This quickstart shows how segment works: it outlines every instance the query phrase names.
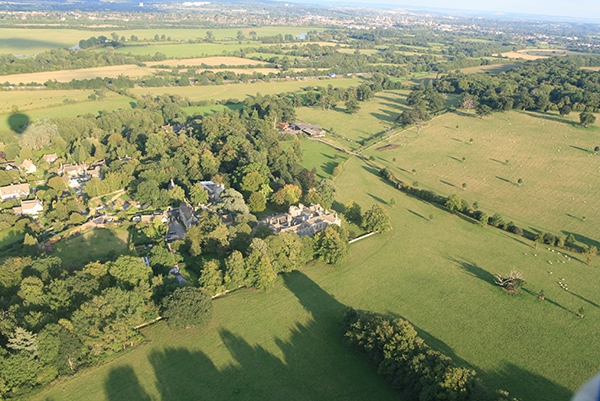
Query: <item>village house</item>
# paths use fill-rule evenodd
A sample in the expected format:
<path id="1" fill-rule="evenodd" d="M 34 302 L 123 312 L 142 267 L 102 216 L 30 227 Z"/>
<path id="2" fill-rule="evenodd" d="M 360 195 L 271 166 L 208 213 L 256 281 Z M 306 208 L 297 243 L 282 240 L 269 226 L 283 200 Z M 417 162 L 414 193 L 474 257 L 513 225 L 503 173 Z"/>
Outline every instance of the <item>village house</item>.
<path id="1" fill-rule="evenodd" d="M 325 137 L 325 131 L 319 125 L 311 124 L 304 122 L 296 122 L 294 123 L 280 123 L 279 126 L 283 131 L 283 133 L 290 133 L 295 134 L 304 133 L 311 137 Z"/>
<path id="2" fill-rule="evenodd" d="M 46 163 L 52 163 L 57 160 L 58 157 L 56 153 L 53 153 L 49 154 L 45 154 L 43 157 Z"/>
<path id="3" fill-rule="evenodd" d="M 161 212 L 154 212 L 153 214 L 147 215 L 138 215 L 134 216 L 131 220 L 134 222 L 149 223 L 154 223 L 155 221 L 159 221 L 164 224 L 168 222 L 169 220 L 168 213 L 167 211 L 163 211 Z"/>
<path id="4" fill-rule="evenodd" d="M 327 226 L 334 224 L 341 227 L 341 220 L 336 213 L 331 213 L 325 210 L 319 205 L 312 205 L 308 207 L 300 203 L 298 206 L 290 206 L 288 213 L 278 214 L 267 218 L 259 222 L 258 226 L 263 225 L 269 227 L 276 234 L 284 232 L 293 232 L 301 236 L 313 236 L 320 231 L 324 230 Z"/>
<path id="5" fill-rule="evenodd" d="M 12 208 L 15 215 L 31 215 L 35 216 L 39 213 L 43 211 L 43 203 L 37 199 L 34 200 L 24 201 L 21 202 L 21 206 L 16 207 Z"/>
<path id="6" fill-rule="evenodd" d="M 81 176 L 85 175 L 86 171 L 86 164 L 84 163 L 80 163 L 76 164 L 69 164 L 61 165 L 58 171 L 58 172 L 61 176 L 65 175 L 69 177 L 74 177 Z"/>
<path id="7" fill-rule="evenodd" d="M 25 159 L 21 164 L 19 167 L 20 171 L 24 173 L 31 174 L 35 173 L 37 170 L 37 168 L 35 164 L 33 164 L 32 160 L 28 159 Z"/>
<path id="8" fill-rule="evenodd" d="M 0 196 L 1 200 L 13 199 L 21 197 L 25 197 L 29 196 L 30 192 L 30 187 L 28 183 L 24 183 L 26 184 L 21 184 L 11 185 L 3 187 L 0 187 Z"/>
<path id="9" fill-rule="evenodd" d="M 187 230 L 194 224 L 198 221 L 198 219 L 194 212 L 194 208 L 188 203 L 184 201 L 180 204 L 179 209 L 179 218 L 186 228 Z"/>
<path id="10" fill-rule="evenodd" d="M 218 202 L 220 199 L 220 195 L 225 189 L 224 185 L 223 184 L 219 184 L 212 181 L 201 181 L 200 184 L 208 193 L 209 195 L 209 201 L 212 202 Z"/>

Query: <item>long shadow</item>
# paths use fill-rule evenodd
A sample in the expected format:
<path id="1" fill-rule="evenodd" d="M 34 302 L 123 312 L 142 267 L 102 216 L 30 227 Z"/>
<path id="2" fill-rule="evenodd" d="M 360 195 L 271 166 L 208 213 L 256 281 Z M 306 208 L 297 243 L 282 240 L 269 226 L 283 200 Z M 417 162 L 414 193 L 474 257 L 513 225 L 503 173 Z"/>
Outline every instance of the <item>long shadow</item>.
<path id="1" fill-rule="evenodd" d="M 477 115 L 472 114 L 468 113 L 466 113 L 457 109 L 453 111 L 453 113 L 463 117 L 477 118 Z"/>
<path id="2" fill-rule="evenodd" d="M 593 153 L 588 149 L 586 149 L 578 146 L 570 145 L 568 145 L 572 148 L 582 151 L 586 153 Z"/>
<path id="3" fill-rule="evenodd" d="M 452 137 L 454 138 L 451 138 L 452 140 L 462 143 L 465 141 L 460 140 L 462 139 L 456 138 Z M 448 127 L 447 127 L 445 128 L 452 129 Z"/>
<path id="4" fill-rule="evenodd" d="M 571 218 L 575 219 L 581 222 L 585 221 L 581 218 L 568 213 L 566 213 L 566 217 L 567 216 Z"/>
<path id="5" fill-rule="evenodd" d="M 497 163 L 501 164 L 506 165 L 506 162 L 498 160 L 493 158 L 489 158 L 489 160 L 491 160 Z"/>
<path id="6" fill-rule="evenodd" d="M 600 305 L 582 296 L 571 291 L 569 291 L 569 293 L 585 302 L 586 302 L 593 306 L 597 308 L 600 308 Z"/>
<path id="7" fill-rule="evenodd" d="M 536 112 L 532 111 L 524 111 L 521 113 L 528 115 L 532 117 L 538 118 L 551 121 L 556 122 L 567 124 L 573 126 L 579 126 L 579 123 L 559 117 L 551 115 Z"/>
<path id="8" fill-rule="evenodd" d="M 378 202 L 383 204 L 386 205 L 388 204 L 388 202 L 370 193 L 367 193 L 367 195 L 368 195 L 372 198 Z"/>
<path id="9" fill-rule="evenodd" d="M 469 261 L 463 260 L 459 260 L 452 258 L 446 258 L 454 263 L 466 273 L 483 281 L 491 285 L 495 285 L 495 279 L 493 275 L 487 271 L 480 267 L 475 263 Z"/>
<path id="10" fill-rule="evenodd" d="M 545 300 L 542 302 L 547 302 L 569 313 L 575 314 L 575 312 L 562 305 L 548 297 L 545 297 Z M 537 297 L 539 295 L 535 293 L 530 290 L 523 288 L 523 291 L 532 296 Z"/>
<path id="11" fill-rule="evenodd" d="M 321 155 L 329 159 L 333 159 L 333 156 L 332 156 L 328 154 L 322 153 L 321 151 Z"/>
<path id="12" fill-rule="evenodd" d="M 504 233 L 504 236 L 513 240 L 530 248 L 534 248 L 533 247 L 531 244 L 524 241 L 520 239 L 514 235 L 512 235 Z"/>
<path id="13" fill-rule="evenodd" d="M 507 183 L 513 184 L 511 183 L 513 182 L 505 178 L 499 176 L 495 176 L 495 178 L 496 178 Z"/>
<path id="14" fill-rule="evenodd" d="M 571 233 L 574 237 L 576 241 L 586 244 L 590 246 L 595 246 L 600 249 L 600 242 L 598 242 L 598 241 L 583 235 L 575 233 L 562 230 L 563 234 L 567 235 Z"/>
<path id="15" fill-rule="evenodd" d="M 406 210 L 414 215 L 415 215 L 425 220 L 429 221 L 429 219 L 428 219 L 424 216 L 414 211 L 407 208 Z"/>
<path id="16" fill-rule="evenodd" d="M 30 119 L 28 115 L 20 113 L 12 113 L 7 119 L 7 123 L 12 131 L 18 134 L 22 132 L 30 123 Z"/>
<path id="17" fill-rule="evenodd" d="M 127 401 L 131 400 L 150 401 L 151 398 L 142 387 L 139 382 L 138 378 L 131 366 L 122 366 L 111 369 L 105 382 L 104 385 L 106 397 L 109 401 Z"/>
<path id="18" fill-rule="evenodd" d="M 454 187 L 456 188 L 457 187 L 453 184 L 444 180 L 440 180 L 440 182 L 444 184 L 449 186 Z"/>
<path id="19" fill-rule="evenodd" d="M 563 401 L 571 399 L 573 395 L 572 391 L 540 375 L 524 369 L 513 364 L 505 362 L 501 368 L 495 371 L 489 372 L 482 372 L 480 376 L 484 381 L 496 384 L 501 387 L 503 383 L 511 383 L 511 388 L 510 395 L 519 399 L 526 400 L 540 400 L 543 394 L 544 401 Z"/>
<path id="20" fill-rule="evenodd" d="M 463 163 L 463 160 L 457 158 L 453 156 L 447 156 L 450 158 L 458 162 Z"/>

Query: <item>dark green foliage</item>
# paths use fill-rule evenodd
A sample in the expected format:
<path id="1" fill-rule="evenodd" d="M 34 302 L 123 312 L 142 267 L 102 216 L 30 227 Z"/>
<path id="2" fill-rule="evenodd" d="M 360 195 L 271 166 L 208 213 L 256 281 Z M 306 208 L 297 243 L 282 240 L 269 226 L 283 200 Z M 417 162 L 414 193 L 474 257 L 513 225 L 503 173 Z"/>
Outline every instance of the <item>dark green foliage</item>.
<path id="1" fill-rule="evenodd" d="M 198 328 L 202 328 L 209 324 L 212 318 L 212 300 L 209 294 L 205 290 L 187 286 L 176 290 L 163 301 L 162 312 L 162 316 L 167 319 L 167 323 L 170 328 L 178 330 L 194 327 Z"/>
<path id="2" fill-rule="evenodd" d="M 496 401 L 508 398 L 489 391 L 477 377 L 473 370 L 457 366 L 449 357 L 431 349 L 418 335 L 413 326 L 405 320 L 388 318 L 381 315 L 349 308 L 343 318 L 344 338 L 347 344 L 365 355 L 370 362 L 377 366 L 378 373 L 384 376 L 391 386 L 402 393 L 406 400 L 433 400 Z"/>
<path id="3" fill-rule="evenodd" d="M 588 125 L 594 124 L 596 120 L 596 118 L 594 114 L 587 112 L 583 112 L 579 115 L 580 119 L 580 124 L 585 127 L 588 127 Z"/>
<path id="4" fill-rule="evenodd" d="M 392 229 L 389 213 L 380 206 L 376 204 L 366 211 L 362 217 L 362 224 L 365 229 L 370 232 L 384 232 L 388 231 Z"/>
<path id="5" fill-rule="evenodd" d="M 337 225 L 330 225 L 315 235 L 314 244 L 314 253 L 316 258 L 328 264 L 339 264 L 344 259 L 348 252 L 348 234 L 346 229 L 338 227 Z"/>

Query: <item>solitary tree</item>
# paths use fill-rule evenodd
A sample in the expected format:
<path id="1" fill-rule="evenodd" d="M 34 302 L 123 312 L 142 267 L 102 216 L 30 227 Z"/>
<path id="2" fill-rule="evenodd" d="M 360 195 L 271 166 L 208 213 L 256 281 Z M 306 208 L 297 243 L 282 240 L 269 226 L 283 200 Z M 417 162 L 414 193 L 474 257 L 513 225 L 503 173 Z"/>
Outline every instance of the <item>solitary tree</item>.
<path id="1" fill-rule="evenodd" d="M 596 120 L 596 119 L 595 115 L 589 112 L 583 112 L 579 114 L 580 120 L 580 124 L 585 127 L 588 127 L 588 125 L 594 124 Z"/>
<path id="2" fill-rule="evenodd" d="M 370 209 L 366 211 L 363 217 L 363 225 L 365 229 L 371 232 L 383 232 L 391 230 L 392 228 L 390 221 L 390 217 L 388 213 L 381 206 L 377 205 L 373 205 Z"/>
<path id="3" fill-rule="evenodd" d="M 495 283 L 503 288 L 507 292 L 512 294 L 516 294 L 520 293 L 521 288 L 525 282 L 521 273 L 513 269 L 507 276 L 497 274 L 495 278 Z"/>

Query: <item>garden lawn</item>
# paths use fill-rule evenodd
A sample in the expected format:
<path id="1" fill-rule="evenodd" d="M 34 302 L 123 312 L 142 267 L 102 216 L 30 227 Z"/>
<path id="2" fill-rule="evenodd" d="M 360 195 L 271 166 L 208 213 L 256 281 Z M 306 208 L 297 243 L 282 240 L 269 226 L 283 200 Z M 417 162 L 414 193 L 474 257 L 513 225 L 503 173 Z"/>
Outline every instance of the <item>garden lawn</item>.
<path id="1" fill-rule="evenodd" d="M 597 127 L 583 128 L 575 124 L 576 114 L 564 119 L 557 115 L 528 112 L 497 113 L 482 119 L 461 111 L 443 115 L 425 124 L 418 135 L 414 127 L 394 137 L 389 143 L 399 146 L 392 150 L 376 151 L 377 147 L 389 144 L 385 142 L 368 150 L 365 155 L 374 157 L 377 162 L 390 168 L 397 177 L 410 184 L 416 181 L 420 188 L 429 189 L 445 196 L 455 193 L 470 202 L 478 202 L 481 209 L 490 215 L 500 213 L 507 222 L 511 220 L 524 229 L 532 231 L 550 231 L 565 237 L 567 233 L 573 233 L 578 241 L 598 246 L 600 239 L 597 228 L 600 224 L 600 188 L 596 183 L 600 174 L 600 156 L 592 151 L 599 144 Z M 463 182 L 468 186 L 462 190 Z"/>
<path id="2" fill-rule="evenodd" d="M 301 163 L 302 166 L 309 170 L 316 169 L 316 175 L 320 178 L 326 178 L 330 179 L 334 168 L 341 163 L 345 163 L 348 158 L 348 155 L 320 142 L 304 139 L 301 143 L 305 155 Z"/>
<path id="3" fill-rule="evenodd" d="M 87 263 L 105 258 L 111 254 L 116 255 L 127 253 L 128 235 L 128 231 L 121 229 L 105 229 L 99 228 L 87 230 L 81 234 L 77 234 L 59 241 L 52 245 L 54 249 L 54 255 L 60 257 L 63 262 L 63 266 L 68 268 L 81 267 Z"/>
<path id="4" fill-rule="evenodd" d="M 56 383 L 30 400 L 213 399 L 370 400 L 397 398 L 363 357 L 344 347 L 339 330 L 340 313 L 346 305 L 408 319 L 432 347 L 449 355 L 460 365 L 473 368 L 489 387 L 504 389 L 525 400 L 562 401 L 568 399 L 576 388 L 597 371 L 600 349 L 589 345 L 600 342 L 598 285 L 600 281 L 594 267 L 545 249 L 533 249 L 529 243 L 499 230 L 484 227 L 408 196 L 388 185 L 360 161 L 353 157 L 336 181 L 339 189 L 338 202 L 354 199 L 365 209 L 376 202 L 390 212 L 395 230 L 354 243 L 345 262 L 339 268 L 312 263 L 301 271 L 278 278 L 274 289 L 265 293 L 242 290 L 215 301 L 215 318 L 207 329 L 169 332 L 163 322 L 143 330 L 149 342 L 102 366 L 79 372 L 74 378 Z M 527 282 L 522 295 L 509 295 L 491 283 L 496 272 L 507 273 L 514 268 L 521 270 Z M 574 314 L 581 306 L 585 306 L 585 319 L 580 319 Z M 535 295 L 542 288 L 548 300 L 540 302 Z M 568 283 L 569 292 L 562 289 L 556 281 Z M 394 208 L 388 205 L 392 196 L 397 200 Z"/>

